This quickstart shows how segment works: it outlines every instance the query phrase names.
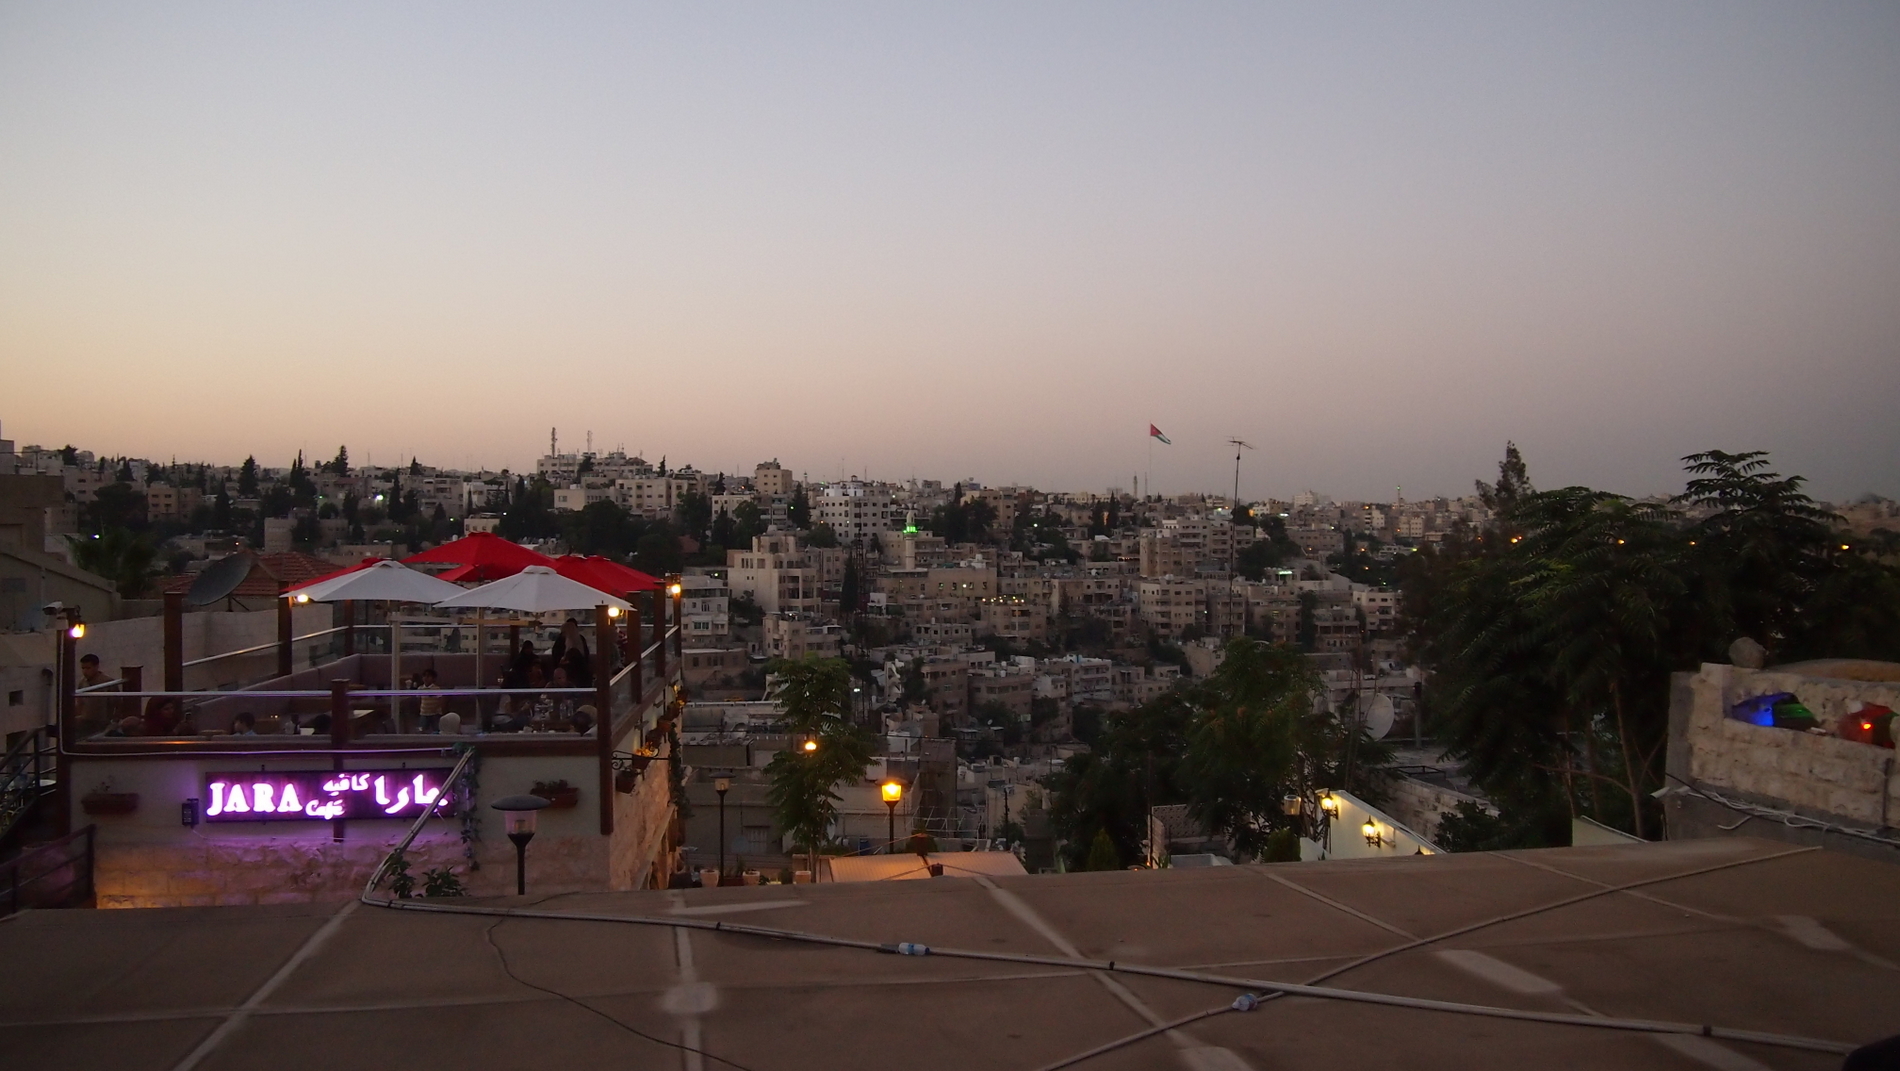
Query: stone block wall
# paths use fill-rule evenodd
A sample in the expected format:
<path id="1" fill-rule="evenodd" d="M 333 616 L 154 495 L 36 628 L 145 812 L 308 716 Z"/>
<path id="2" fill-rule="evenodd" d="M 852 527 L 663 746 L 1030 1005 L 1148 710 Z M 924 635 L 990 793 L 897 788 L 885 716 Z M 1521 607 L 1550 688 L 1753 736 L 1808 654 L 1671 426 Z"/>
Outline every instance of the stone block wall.
<path id="1" fill-rule="evenodd" d="M 1430 841 L 1436 840 L 1442 818 L 1465 802 L 1479 802 L 1475 797 L 1410 777 L 1400 776 L 1392 779 L 1387 786 L 1388 798 L 1383 808 L 1392 818 Z M 1486 805 L 1487 812 L 1495 814 L 1495 809 Z"/>
<path id="2" fill-rule="evenodd" d="M 1790 691 L 1815 714 L 1820 726 L 1831 734 L 1863 704 L 1877 704 L 1900 710 L 1900 682 L 1811 675 L 1795 667 L 1760 670 L 1710 664 L 1674 692 L 1671 715 L 1672 735 L 1680 735 L 1682 747 L 1672 748 L 1671 773 L 1707 787 L 1738 792 L 1800 812 L 1872 829 L 1889 827 L 1895 795 L 1900 795 L 1894 751 L 1826 735 L 1749 724 L 1728 717 L 1734 704 L 1752 697 Z"/>

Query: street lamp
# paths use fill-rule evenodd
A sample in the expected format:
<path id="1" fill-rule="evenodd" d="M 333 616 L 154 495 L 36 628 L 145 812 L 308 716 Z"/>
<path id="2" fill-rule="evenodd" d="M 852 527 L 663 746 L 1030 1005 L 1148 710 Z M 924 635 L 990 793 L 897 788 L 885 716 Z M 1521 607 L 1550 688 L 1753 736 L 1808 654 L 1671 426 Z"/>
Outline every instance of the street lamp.
<path id="1" fill-rule="evenodd" d="M 723 880 L 725 868 L 726 836 L 725 817 L 725 803 L 727 794 L 731 787 L 731 779 L 728 775 L 714 778 L 713 785 L 719 801 L 719 830 L 718 873 Z"/>
<path id="2" fill-rule="evenodd" d="M 534 836 L 536 825 L 536 811 L 550 805 L 550 800 L 532 795 L 513 795 L 496 800 L 490 804 L 492 808 L 504 812 L 506 835 L 514 844 L 517 852 L 517 895 L 525 895 L 525 852 L 527 844 Z"/>
<path id="3" fill-rule="evenodd" d="M 895 809 L 903 797 L 904 787 L 902 782 L 892 779 L 885 782 L 880 786 L 882 799 L 887 807 L 889 821 L 886 854 L 895 853 Z"/>

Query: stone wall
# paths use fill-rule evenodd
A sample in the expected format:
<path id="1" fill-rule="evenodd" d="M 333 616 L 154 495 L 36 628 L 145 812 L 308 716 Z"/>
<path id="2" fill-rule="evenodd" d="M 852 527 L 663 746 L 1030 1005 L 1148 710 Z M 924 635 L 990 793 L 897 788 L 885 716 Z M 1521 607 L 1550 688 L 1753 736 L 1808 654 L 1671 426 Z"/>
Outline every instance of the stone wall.
<path id="1" fill-rule="evenodd" d="M 1408 776 L 1400 776 L 1392 779 L 1387 785 L 1388 798 L 1382 809 L 1395 820 L 1430 841 L 1436 840 L 1442 818 L 1465 802 L 1480 802 L 1475 797 Z M 1496 814 L 1495 808 L 1485 805 L 1485 811 Z"/>
<path id="2" fill-rule="evenodd" d="M 1882 673 L 1854 672 L 1861 680 L 1840 675 L 1856 664 L 1818 664 L 1755 670 L 1710 663 L 1672 688 L 1670 772 L 1677 777 L 1726 794 L 1732 792 L 1762 804 L 1864 828 L 1888 828 L 1897 791 L 1895 751 L 1830 735 L 1863 704 L 1877 704 L 1900 710 L 1900 680 L 1878 680 Z M 1754 725 L 1729 718 L 1729 710 L 1741 700 L 1779 692 L 1791 692 L 1812 712 L 1827 735 Z"/>
<path id="3" fill-rule="evenodd" d="M 95 877 L 100 907 L 198 906 L 342 900 L 358 894 L 371 871 L 408 830 L 409 820 L 353 820 L 344 824 L 340 843 L 331 823 L 311 821 L 182 825 L 180 803 L 203 795 L 204 773 L 215 771 L 329 769 L 328 760 L 272 757 L 242 758 L 72 759 L 74 827 L 97 824 Z M 597 761 L 593 756 L 484 756 L 476 770 L 474 866 L 465 854 L 460 816 L 431 821 L 408 853 L 416 879 L 431 867 L 451 867 L 475 896 L 514 893 L 515 853 L 490 802 L 503 796 L 527 792 L 535 782 L 563 779 L 580 789 L 575 808 L 539 811 L 537 832 L 527 852 L 527 887 L 535 894 L 641 888 L 650 880 L 656 862 L 670 871 L 670 859 L 662 859 L 672 814 L 665 761 L 654 760 L 631 794 L 615 793 L 615 831 L 602 837 L 599 828 Z M 95 789 L 139 793 L 139 808 L 130 815 L 88 816 L 78 798 Z M 400 764 L 393 759 L 350 758 L 350 769 L 388 768 Z M 412 768 L 447 768 L 448 756 L 409 760 Z"/>

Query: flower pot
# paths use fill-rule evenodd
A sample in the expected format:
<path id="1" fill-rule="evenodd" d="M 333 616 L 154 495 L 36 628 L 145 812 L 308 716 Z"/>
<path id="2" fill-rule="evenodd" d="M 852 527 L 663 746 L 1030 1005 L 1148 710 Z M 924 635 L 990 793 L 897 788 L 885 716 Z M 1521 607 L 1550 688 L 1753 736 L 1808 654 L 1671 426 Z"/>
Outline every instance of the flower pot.
<path id="1" fill-rule="evenodd" d="M 742 877 L 743 884 L 753 886 L 762 884 L 762 876 L 760 872 L 756 870 L 747 870 Z"/>
<path id="2" fill-rule="evenodd" d="M 571 809 L 577 806 L 579 798 L 579 791 L 577 787 L 568 786 L 559 788 L 541 788 L 532 790 L 531 794 L 548 800 L 550 804 L 550 809 Z"/>
<path id="3" fill-rule="evenodd" d="M 81 801 L 83 810 L 90 815 L 121 815 L 133 813 L 137 809 L 139 798 L 138 793 L 116 793 L 96 792 L 83 797 Z"/>

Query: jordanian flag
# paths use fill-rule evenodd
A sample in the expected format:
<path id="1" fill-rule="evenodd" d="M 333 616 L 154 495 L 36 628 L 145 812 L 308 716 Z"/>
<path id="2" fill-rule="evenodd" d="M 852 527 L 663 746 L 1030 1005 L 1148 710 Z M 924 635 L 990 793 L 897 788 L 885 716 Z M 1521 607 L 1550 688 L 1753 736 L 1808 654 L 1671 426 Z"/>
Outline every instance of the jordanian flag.
<path id="1" fill-rule="evenodd" d="M 1163 443 L 1171 445 L 1171 440 L 1165 435 L 1154 425 L 1150 424 L 1149 431 L 1149 435 Z"/>

